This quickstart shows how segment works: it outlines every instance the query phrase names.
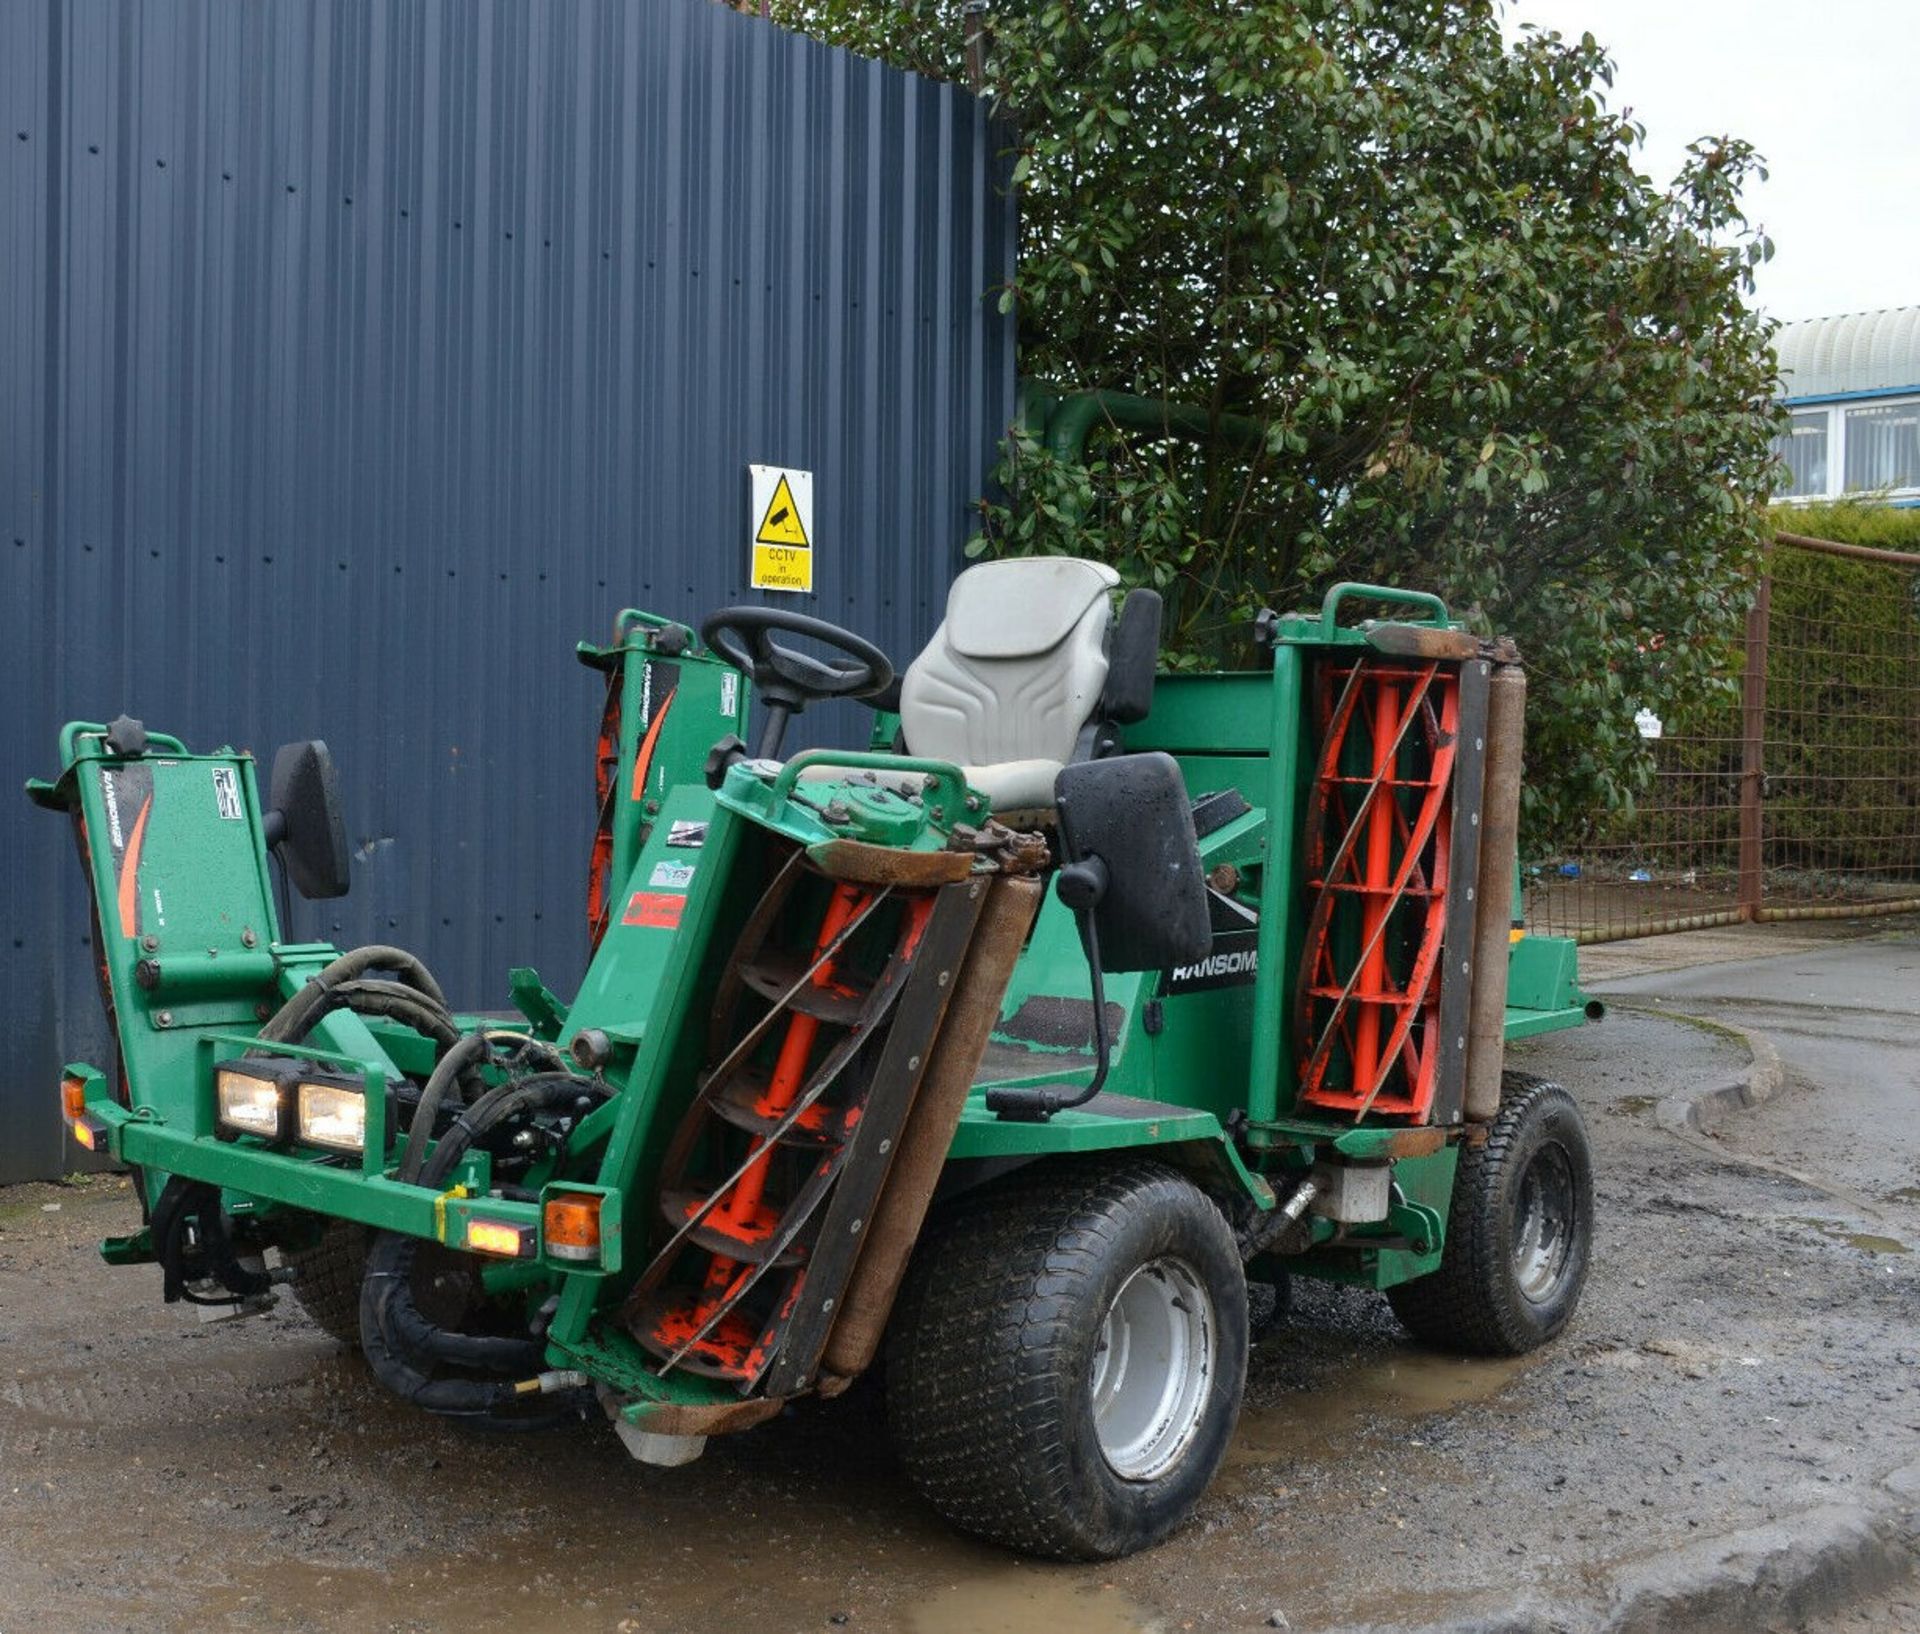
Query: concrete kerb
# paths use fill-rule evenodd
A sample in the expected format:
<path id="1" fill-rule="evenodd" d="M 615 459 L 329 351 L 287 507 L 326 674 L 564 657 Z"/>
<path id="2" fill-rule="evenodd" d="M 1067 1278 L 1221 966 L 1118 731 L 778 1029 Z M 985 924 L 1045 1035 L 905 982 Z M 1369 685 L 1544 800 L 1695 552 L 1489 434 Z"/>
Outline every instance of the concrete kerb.
<path id="1" fill-rule="evenodd" d="M 1661 1127 L 1675 1134 L 1708 1133 L 1730 1115 L 1762 1105 L 1777 1093 L 1784 1079 L 1784 1068 L 1777 1047 L 1763 1034 L 1732 1027 L 1720 1022 L 1672 1010 L 1665 1005 L 1608 997 L 1608 1005 L 1654 1015 L 1727 1038 L 1745 1050 L 1749 1058 L 1746 1068 L 1732 1081 L 1692 1092 L 1665 1097 L 1655 1104 L 1655 1117 Z"/>
<path id="2" fill-rule="evenodd" d="M 1338 1629 L 1332 1634 L 1749 1634 L 1756 1628 L 1823 1614 L 1898 1584 L 1920 1570 L 1920 1464 L 1894 1471 L 1880 1486 L 1891 1502 L 1880 1509 L 1851 1504 L 1823 1506 L 1620 1565 L 1598 1584 L 1597 1599 L 1584 1605 L 1559 1602 L 1549 1609 L 1531 1602 L 1502 1612 L 1418 1626 L 1375 1624 Z"/>
<path id="3" fill-rule="evenodd" d="M 1425 1625 L 1349 1625 L 1330 1634 L 1744 1634 L 1779 1618 L 1798 1620 L 1841 1608 L 1920 1573 L 1920 1463 L 1896 1470 L 1881 1483 L 1887 1505 L 1824 1505 L 1765 1524 L 1694 1542 L 1675 1550 L 1623 1563 L 1603 1579 L 1597 1599 L 1584 1606 L 1557 1603 L 1550 1609 L 1530 1600 L 1508 1609 Z M 1702 1135 L 1733 1114 L 1762 1105 L 1777 1093 L 1785 1075 L 1778 1049 L 1764 1036 L 1646 1002 L 1626 1006 L 1727 1037 L 1746 1049 L 1749 1064 L 1734 1080 L 1691 1094 L 1666 1097 L 1654 1107 L 1659 1124 L 1675 1134 Z"/>
<path id="4" fill-rule="evenodd" d="M 1920 1566 L 1920 1537 L 1911 1507 L 1880 1512 L 1856 1505 L 1833 1505 L 1809 1510 L 1771 1523 L 1712 1538 L 1622 1569 L 1614 1575 L 1612 1603 L 1596 1634 L 1667 1634 L 1681 1629 L 1706 1634 L 1747 1634 L 1761 1621 L 1797 1621 L 1836 1609 L 1905 1580 Z"/>

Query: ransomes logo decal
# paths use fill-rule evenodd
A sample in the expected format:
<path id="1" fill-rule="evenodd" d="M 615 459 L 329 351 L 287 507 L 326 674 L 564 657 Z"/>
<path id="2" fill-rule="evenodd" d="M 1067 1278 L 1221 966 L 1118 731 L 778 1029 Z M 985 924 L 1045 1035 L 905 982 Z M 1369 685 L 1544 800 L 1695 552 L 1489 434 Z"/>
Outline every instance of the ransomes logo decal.
<path id="1" fill-rule="evenodd" d="M 1208 956 L 1192 963 L 1171 968 L 1164 973 L 1159 996 L 1174 996 L 1197 991 L 1252 984 L 1257 974 L 1257 927 L 1216 933 Z"/>
<path id="2" fill-rule="evenodd" d="M 1175 984 L 1195 982 L 1218 977 L 1257 974 L 1257 947 L 1212 954 L 1197 963 L 1172 968 L 1169 979 Z"/>

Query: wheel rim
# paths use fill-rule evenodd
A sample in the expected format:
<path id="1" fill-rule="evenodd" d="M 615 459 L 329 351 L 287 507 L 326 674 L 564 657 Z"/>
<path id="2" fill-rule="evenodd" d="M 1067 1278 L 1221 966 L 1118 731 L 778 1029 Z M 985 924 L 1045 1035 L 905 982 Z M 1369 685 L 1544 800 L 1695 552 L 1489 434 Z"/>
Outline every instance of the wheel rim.
<path id="1" fill-rule="evenodd" d="M 1536 1151 L 1521 1179 L 1513 1251 L 1513 1268 L 1517 1286 L 1530 1303 L 1549 1302 L 1563 1281 L 1570 1263 L 1577 1222 L 1573 1171 L 1566 1152 L 1557 1145 L 1547 1145 Z"/>
<path id="2" fill-rule="evenodd" d="M 1178 1259 L 1159 1258 L 1139 1266 L 1118 1290 L 1102 1321 L 1091 1365 L 1090 1388 L 1094 1426 L 1101 1453 L 1115 1474 L 1126 1480 L 1147 1481 L 1160 1476 L 1184 1455 L 1197 1433 L 1206 1408 L 1216 1341 L 1213 1304 L 1201 1280 Z"/>

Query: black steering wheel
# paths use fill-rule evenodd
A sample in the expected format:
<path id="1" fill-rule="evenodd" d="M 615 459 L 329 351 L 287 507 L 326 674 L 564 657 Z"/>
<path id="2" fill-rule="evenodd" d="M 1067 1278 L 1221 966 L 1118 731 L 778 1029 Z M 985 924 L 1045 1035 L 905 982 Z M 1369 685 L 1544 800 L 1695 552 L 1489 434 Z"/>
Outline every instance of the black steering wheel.
<path id="1" fill-rule="evenodd" d="M 850 631 L 820 619 L 770 606 L 742 605 L 717 610 L 702 623 L 702 642 L 750 679 L 766 714 L 754 753 L 759 758 L 776 758 L 788 719 L 813 702 L 842 697 L 868 697 L 885 690 L 894 678 L 893 664 L 879 648 Z M 774 640 L 778 631 L 814 640 L 844 656 L 845 662 L 816 658 Z"/>

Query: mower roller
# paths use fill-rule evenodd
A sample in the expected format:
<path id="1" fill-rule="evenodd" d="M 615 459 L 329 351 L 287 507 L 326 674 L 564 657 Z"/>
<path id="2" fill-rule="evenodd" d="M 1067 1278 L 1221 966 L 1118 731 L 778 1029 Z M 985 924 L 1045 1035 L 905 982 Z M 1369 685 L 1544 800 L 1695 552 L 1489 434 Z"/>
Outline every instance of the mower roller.
<path id="1" fill-rule="evenodd" d="M 1522 683 L 1512 644 L 1471 634 L 1431 595 L 1347 583 L 1310 614 L 1261 617 L 1259 670 L 1155 675 L 1160 602 L 1093 562 L 1037 557 L 973 567 L 954 583 L 941 628 L 903 674 L 856 634 L 774 607 L 726 608 L 695 629 L 632 610 L 581 660 L 605 676 L 587 900 L 590 964 L 570 1000 L 517 968 L 511 1015 L 460 1014 L 413 954 L 284 941 L 273 870 L 309 897 L 344 893 L 351 872 L 330 754 L 317 740 L 280 751 L 264 799 L 248 753 L 198 752 L 129 718 L 63 729 L 60 776 L 28 793 L 72 820 L 93 891 L 98 963 L 119 1066 L 65 1068 L 62 1109 L 77 1140 L 134 1171 L 146 1223 L 102 1247 L 110 1264 L 158 1262 L 166 1296 L 223 1317 L 264 1308 L 284 1284 L 328 1332 L 361 1346 L 377 1380 L 423 1408 L 505 1428 L 606 1416 L 637 1458 L 671 1465 L 809 1395 L 836 1395 L 884 1354 L 887 1419 L 912 1482 L 955 1525 L 1030 1554 L 1107 1559 L 1156 1543 L 1188 1515 L 1223 1457 L 1243 1395 L 1253 1308 L 1271 1310 L 1294 1273 L 1380 1289 L 1418 1340 L 1467 1353 L 1519 1353 L 1554 1338 L 1572 1316 L 1587 1271 L 1593 1203 L 1588 1140 L 1563 1089 L 1503 1071 L 1504 1042 L 1597 1015 L 1577 986 L 1573 945 L 1514 929 Z M 870 745 L 781 756 L 786 724 L 815 701 L 850 695 L 874 708 Z"/>

